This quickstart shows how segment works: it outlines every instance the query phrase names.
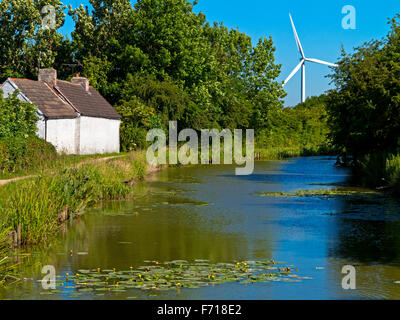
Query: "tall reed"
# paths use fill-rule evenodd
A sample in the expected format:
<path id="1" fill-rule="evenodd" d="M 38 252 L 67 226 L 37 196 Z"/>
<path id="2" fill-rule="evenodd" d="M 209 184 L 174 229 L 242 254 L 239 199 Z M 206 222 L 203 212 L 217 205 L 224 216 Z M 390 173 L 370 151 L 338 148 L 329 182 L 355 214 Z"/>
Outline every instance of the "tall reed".
<path id="1" fill-rule="evenodd" d="M 12 183 L 0 188 L 0 285 L 6 278 L 7 271 L 11 267 L 8 255 L 10 245 L 34 245 L 48 242 L 57 233 L 63 221 L 83 212 L 86 207 L 91 206 L 102 200 L 127 198 L 132 192 L 132 181 L 143 179 L 146 173 L 146 167 L 143 153 L 137 153 L 127 157 L 101 162 L 88 163 L 60 170 L 51 174 L 47 173 L 31 179 Z"/>

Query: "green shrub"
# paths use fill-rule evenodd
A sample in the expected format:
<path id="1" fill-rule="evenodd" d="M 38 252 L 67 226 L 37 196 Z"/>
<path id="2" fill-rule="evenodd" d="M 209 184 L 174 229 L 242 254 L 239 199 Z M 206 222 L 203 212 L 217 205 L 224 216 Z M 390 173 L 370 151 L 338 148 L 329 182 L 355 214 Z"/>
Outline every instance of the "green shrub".
<path id="1" fill-rule="evenodd" d="M 144 128 L 133 126 L 129 124 L 122 124 L 120 134 L 121 148 L 123 152 L 128 152 L 136 150 L 146 149 L 149 145 L 146 139 L 148 131 Z"/>
<path id="2" fill-rule="evenodd" d="M 56 151 L 53 145 L 35 136 L 26 138 L 24 137 L 19 136 L 15 137 L 0 138 L 0 171 L 3 173 L 20 172 L 42 167 L 45 164 L 56 159 L 57 155 Z"/>
<path id="3" fill-rule="evenodd" d="M 388 181 L 389 185 L 393 187 L 396 191 L 400 191 L 400 155 L 390 155 L 386 162 L 386 172 L 385 174 L 386 178 L 384 178 Z"/>
<path id="4" fill-rule="evenodd" d="M 18 99 L 18 90 L 6 98 L 3 97 L 3 92 L 0 88 L 0 138 L 12 138 L 18 136 L 27 137 L 34 136 L 37 130 L 36 124 L 38 119 L 36 112 L 36 107 L 32 104 Z"/>

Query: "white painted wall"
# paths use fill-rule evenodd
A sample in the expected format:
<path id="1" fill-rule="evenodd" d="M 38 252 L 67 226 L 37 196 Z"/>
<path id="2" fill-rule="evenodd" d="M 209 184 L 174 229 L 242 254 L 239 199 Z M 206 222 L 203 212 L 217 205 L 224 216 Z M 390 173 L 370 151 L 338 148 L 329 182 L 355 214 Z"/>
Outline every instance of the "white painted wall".
<path id="1" fill-rule="evenodd" d="M 46 140 L 55 146 L 58 153 L 63 152 L 67 154 L 76 154 L 75 139 L 76 119 L 47 119 L 46 124 Z"/>
<path id="2" fill-rule="evenodd" d="M 46 139 L 46 119 L 45 121 L 44 117 L 40 117 L 40 120 L 37 121 L 36 125 L 38 129 L 36 133 L 38 137 L 43 138 L 41 139 Z"/>
<path id="3" fill-rule="evenodd" d="M 101 118 L 97 118 L 81 116 L 80 118 L 79 149 L 79 154 L 83 155 L 92 154 L 117 153 L 120 152 L 120 139 L 119 134 L 120 124 L 121 120 L 114 120 Z"/>

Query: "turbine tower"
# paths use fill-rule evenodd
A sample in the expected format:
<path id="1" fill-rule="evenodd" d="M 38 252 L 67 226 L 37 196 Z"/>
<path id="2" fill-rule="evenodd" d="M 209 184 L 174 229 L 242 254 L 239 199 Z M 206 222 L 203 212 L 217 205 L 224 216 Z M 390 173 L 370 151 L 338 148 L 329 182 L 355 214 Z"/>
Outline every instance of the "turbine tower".
<path id="1" fill-rule="evenodd" d="M 305 102 L 306 98 L 306 72 L 305 63 L 308 62 L 312 62 L 314 63 L 326 65 L 332 67 L 338 67 L 338 65 L 324 61 L 316 59 L 310 58 L 306 58 L 294 24 L 291 14 L 289 14 L 297 46 L 301 56 L 301 60 L 300 62 L 294 69 L 284 82 L 284 85 L 298 72 L 300 68 L 302 69 L 301 86 L 301 102 Z"/>

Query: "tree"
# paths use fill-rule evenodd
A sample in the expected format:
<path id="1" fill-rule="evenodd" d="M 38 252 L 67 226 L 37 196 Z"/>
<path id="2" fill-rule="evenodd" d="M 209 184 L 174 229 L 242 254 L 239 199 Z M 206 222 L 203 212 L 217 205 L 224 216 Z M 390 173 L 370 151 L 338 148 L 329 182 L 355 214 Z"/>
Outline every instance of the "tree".
<path id="1" fill-rule="evenodd" d="M 197 14 L 193 12 L 194 3 L 184 0 L 139 0 L 132 8 L 128 0 L 110 1 L 90 0 L 94 11 L 82 7 L 70 11 L 76 24 L 72 42 L 75 57 L 83 63 L 83 72 L 110 102 L 117 105 L 138 98 L 145 104 L 153 108 L 165 124 L 167 120 L 180 120 L 182 126 L 189 126 L 195 129 L 210 128 L 250 128 L 261 129 L 267 127 L 269 117 L 283 106 L 281 101 L 285 94 L 280 83 L 276 81 L 280 71 L 280 66 L 275 64 L 273 43 L 272 39 L 261 39 L 254 48 L 250 37 L 236 30 L 229 30 L 221 24 L 209 25 L 202 13 Z M 145 87 L 153 93 L 153 98 L 149 99 L 143 96 Z M 132 79 L 142 79 L 138 82 L 132 83 Z M 147 86 L 140 81 L 149 82 Z"/>
<path id="2" fill-rule="evenodd" d="M 265 139 L 264 144 L 270 147 L 278 147 L 283 146 L 300 148 L 303 152 L 308 151 L 315 153 L 325 153 L 331 151 L 330 142 L 328 138 L 329 132 L 329 127 L 327 122 L 326 99 L 326 95 L 312 97 L 294 107 L 288 107 L 278 111 L 274 115 L 270 120 L 271 124 L 271 128 L 266 136 L 258 136 Z"/>
<path id="3" fill-rule="evenodd" d="M 273 45 L 272 37 L 268 39 L 260 39 L 257 46 L 251 50 L 249 59 L 246 62 L 246 67 L 245 71 L 247 87 L 248 98 L 254 101 L 254 111 L 252 124 L 255 129 L 271 129 L 271 120 L 275 112 L 283 108 L 282 100 L 286 95 L 281 83 L 277 82 L 276 79 L 280 73 L 280 65 L 276 65 L 274 56 L 275 48 Z"/>
<path id="4" fill-rule="evenodd" d="M 36 77 L 39 65 L 42 67 L 50 67 L 54 64 L 58 48 L 62 44 L 63 36 L 58 33 L 57 29 L 63 25 L 65 16 L 63 12 L 64 8 L 59 0 L 38 0 L 34 1 L 18 0 L 3 0 L 0 4 L 0 81 L 4 81 L 8 77 L 24 77 L 31 78 Z M 56 22 L 56 29 L 43 29 L 41 11 L 45 5 L 50 5 L 55 8 Z"/>
<path id="5" fill-rule="evenodd" d="M 347 54 L 343 51 L 339 67 L 332 76 L 333 81 L 336 85 L 336 89 L 330 91 L 328 98 L 328 108 L 332 130 L 332 138 L 334 142 L 343 153 L 348 153 L 356 159 L 368 154 L 387 152 L 396 152 L 400 146 L 399 140 L 400 128 L 400 30 L 400 15 L 391 20 L 391 29 L 386 38 L 380 41 L 373 41 L 366 43 L 352 54 Z"/>
<path id="6" fill-rule="evenodd" d="M 18 92 L 15 92 L 6 98 L 3 97 L 3 92 L 0 88 L 0 139 L 4 138 L 23 137 L 27 138 L 35 135 L 37 129 L 36 125 L 38 118 L 36 112 L 36 107 L 30 103 L 22 101 L 18 97 Z"/>

